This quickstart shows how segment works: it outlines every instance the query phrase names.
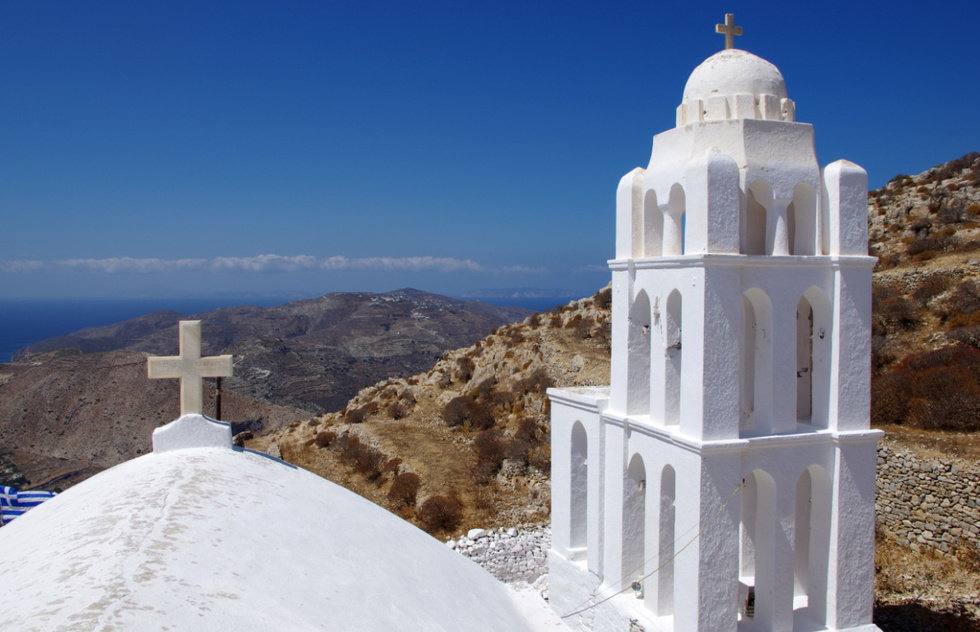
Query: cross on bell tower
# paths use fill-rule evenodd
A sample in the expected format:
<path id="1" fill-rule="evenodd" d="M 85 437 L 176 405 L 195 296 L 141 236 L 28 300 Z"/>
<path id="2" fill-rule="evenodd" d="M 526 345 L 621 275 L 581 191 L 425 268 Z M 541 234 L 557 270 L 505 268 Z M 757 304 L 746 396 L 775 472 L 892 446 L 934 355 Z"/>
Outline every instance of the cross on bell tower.
<path id="1" fill-rule="evenodd" d="M 741 36 L 743 33 L 742 27 L 734 25 L 734 14 L 726 14 L 725 19 L 725 24 L 716 24 L 716 33 L 725 35 L 725 49 L 734 49 L 734 36 Z"/>

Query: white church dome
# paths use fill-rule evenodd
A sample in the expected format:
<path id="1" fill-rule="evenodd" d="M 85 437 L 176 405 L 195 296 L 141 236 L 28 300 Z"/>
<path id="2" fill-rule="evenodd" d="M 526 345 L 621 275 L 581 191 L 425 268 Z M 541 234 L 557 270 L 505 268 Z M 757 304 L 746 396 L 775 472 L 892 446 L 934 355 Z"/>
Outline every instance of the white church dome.
<path id="1" fill-rule="evenodd" d="M 763 95 L 774 95 L 784 99 L 787 95 L 785 82 L 781 73 L 773 64 L 757 56 L 742 50 L 734 49 L 727 49 L 714 54 L 697 67 L 691 74 L 685 87 L 683 101 L 696 98 L 705 100 L 713 96 L 732 96 L 740 94 Z"/>
<path id="2" fill-rule="evenodd" d="M 207 630 L 211 631 L 286 630 L 526 630 L 532 627 L 518 609 L 516 592 L 437 540 L 368 501 L 324 479 L 264 455 L 227 448 L 205 447 L 151 453 L 106 471 L 70 489 L 0 530 L 0 557 L 6 562 L 0 577 L 0 618 L 4 630 Z"/>
<path id="3" fill-rule="evenodd" d="M 709 57 L 692 72 L 685 86 L 682 105 L 678 109 L 678 126 L 700 121 L 748 118 L 791 121 L 795 120 L 795 107 L 788 97 L 784 78 L 776 66 L 765 60 L 746 51 L 735 49 L 725 49 Z"/>

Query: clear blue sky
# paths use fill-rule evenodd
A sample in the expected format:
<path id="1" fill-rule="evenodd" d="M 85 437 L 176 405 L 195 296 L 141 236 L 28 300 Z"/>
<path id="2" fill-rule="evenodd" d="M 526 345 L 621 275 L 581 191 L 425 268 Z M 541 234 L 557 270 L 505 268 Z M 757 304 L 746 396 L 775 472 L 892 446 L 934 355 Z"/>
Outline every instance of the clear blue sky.
<path id="1" fill-rule="evenodd" d="M 916 173 L 980 148 L 977 34 L 980 4 L 974 0 L 939 3 L 824 3 L 495 1 L 143 2 L 0 1 L 0 298 L 42 296 L 181 295 L 277 291 L 318 295 L 333 291 L 384 291 L 405 286 L 454 295 L 485 288 L 538 287 L 592 293 L 610 279 L 604 262 L 613 255 L 614 191 L 621 175 L 648 162 L 652 136 L 671 127 L 687 77 L 697 65 L 724 45 L 713 26 L 732 11 L 745 33 L 735 44 L 776 64 L 786 79 L 800 121 L 814 123 L 821 165 L 845 157 L 867 168 L 873 189 L 899 173 Z"/>

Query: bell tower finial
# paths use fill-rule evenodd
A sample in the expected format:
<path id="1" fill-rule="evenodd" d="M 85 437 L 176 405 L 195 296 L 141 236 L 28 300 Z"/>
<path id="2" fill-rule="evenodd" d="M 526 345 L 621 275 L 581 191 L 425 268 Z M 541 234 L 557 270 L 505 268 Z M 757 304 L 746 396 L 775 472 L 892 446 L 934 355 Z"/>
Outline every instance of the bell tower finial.
<path id="1" fill-rule="evenodd" d="M 716 24 L 716 33 L 725 35 L 725 49 L 734 49 L 734 36 L 741 36 L 743 33 L 742 27 L 734 25 L 734 14 L 728 13 L 725 17 L 725 24 Z"/>

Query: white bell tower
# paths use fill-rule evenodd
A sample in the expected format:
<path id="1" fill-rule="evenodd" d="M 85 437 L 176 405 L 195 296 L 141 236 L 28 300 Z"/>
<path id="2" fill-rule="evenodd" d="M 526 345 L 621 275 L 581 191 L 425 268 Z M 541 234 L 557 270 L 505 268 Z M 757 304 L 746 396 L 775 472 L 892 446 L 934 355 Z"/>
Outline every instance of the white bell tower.
<path id="1" fill-rule="evenodd" d="M 795 121 L 795 106 L 777 67 L 743 50 L 726 49 L 708 58 L 689 77 L 677 115 L 677 126 L 654 137 L 650 163 L 623 176 L 616 197 L 616 258 L 610 262 L 613 281 L 611 387 L 552 390 L 552 538 L 549 599 L 558 613 L 578 629 L 629 630 L 630 621 L 646 630 L 718 632 L 740 630 L 872 630 L 876 442 L 881 432 L 869 430 L 871 274 L 875 259 L 867 255 L 867 177 L 863 169 L 845 160 L 820 168 L 815 155 L 813 126 Z"/>

